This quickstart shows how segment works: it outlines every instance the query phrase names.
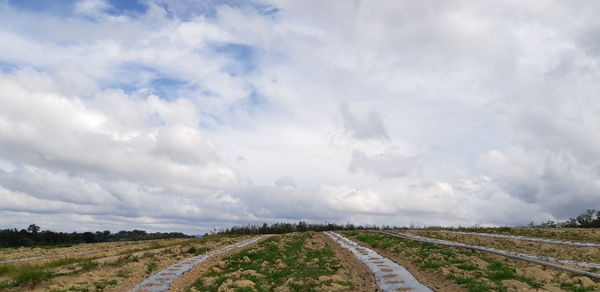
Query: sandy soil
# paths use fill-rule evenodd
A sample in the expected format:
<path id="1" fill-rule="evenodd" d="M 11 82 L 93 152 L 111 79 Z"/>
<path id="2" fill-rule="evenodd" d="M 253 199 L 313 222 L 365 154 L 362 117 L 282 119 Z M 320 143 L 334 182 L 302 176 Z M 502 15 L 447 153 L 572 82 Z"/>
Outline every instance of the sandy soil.
<path id="1" fill-rule="evenodd" d="M 223 258 L 235 253 L 239 252 L 240 249 L 235 249 L 214 256 L 210 258 L 202 263 L 195 266 L 190 271 L 186 273 L 181 277 L 172 282 L 170 292 L 180 292 L 184 291 L 191 286 L 193 282 L 194 282 L 214 266 L 221 262 Z M 265 239 L 263 239 L 249 246 L 244 248 L 253 248 L 259 243 Z"/>
<path id="2" fill-rule="evenodd" d="M 335 243 L 332 239 L 321 233 L 316 234 L 335 252 L 337 258 L 341 260 L 344 270 L 348 271 L 348 275 L 355 287 L 357 287 L 357 291 L 377 291 L 377 285 L 373 274 L 368 267 L 361 262 L 348 250 Z"/>
<path id="3" fill-rule="evenodd" d="M 419 259 L 415 255 L 419 249 L 406 248 L 403 252 L 397 253 L 392 252 L 392 248 L 373 248 L 378 252 L 404 266 L 421 282 L 435 291 L 466 291 L 465 287 L 457 284 L 450 278 L 474 277 L 485 283 L 495 286 L 487 277 L 477 276 L 480 271 L 490 271 L 490 264 L 482 259 L 491 259 L 510 267 L 516 275 L 529 278 L 540 284 L 540 288 L 536 289 L 526 283 L 515 280 L 502 280 L 500 285 L 509 291 L 572 291 L 561 288 L 561 285 L 568 284 L 577 287 L 586 286 L 593 290 L 584 291 L 600 291 L 600 285 L 588 277 L 573 275 L 569 273 L 542 267 L 534 264 L 476 251 L 468 254 L 459 253 L 469 250 L 447 247 L 447 249 L 454 250 L 458 260 L 464 265 L 476 268 L 466 270 L 455 264 L 446 264 L 434 269 L 424 269 L 414 262 Z M 444 259 L 444 254 L 432 250 L 432 254 L 428 256 L 428 260 Z M 356 241 L 362 244 L 369 245 L 361 241 Z"/>
<path id="4" fill-rule="evenodd" d="M 583 262 L 600 263 L 600 248 L 596 247 L 581 247 L 558 244 L 536 242 L 513 239 L 496 238 L 474 235 L 469 235 L 449 233 L 439 232 L 413 231 L 413 233 L 423 236 L 458 242 L 473 245 L 488 247 L 522 253 L 546 256 L 562 259 L 579 261 Z"/>
<path id="5" fill-rule="evenodd" d="M 499 228 L 477 228 L 464 231 L 471 232 L 476 232 L 491 233 L 511 235 L 519 235 L 524 236 L 545 238 L 563 240 L 578 241 L 600 243 L 600 229 L 596 228 L 511 228 L 507 229 Z M 413 231 L 427 231 L 427 229 L 416 229 Z M 440 230 L 438 227 L 431 230 Z M 398 230 L 404 233 L 405 230 Z"/>
<path id="6" fill-rule="evenodd" d="M 75 245 L 71 247 L 53 248 L 49 249 L 45 248 L 33 247 L 8 248 L 0 249 L 0 261 L 6 260 L 27 258 L 34 257 L 41 257 L 40 261 L 47 260 L 52 260 L 63 257 L 76 256 L 90 256 L 88 257 L 104 256 L 107 254 L 115 254 L 135 249 L 145 248 L 152 245 L 170 245 L 182 243 L 191 240 L 189 239 L 165 239 L 161 240 L 135 241 L 113 242 L 82 244 Z M 90 253 L 83 255 L 77 253 L 79 253 Z"/>
<path id="7" fill-rule="evenodd" d="M 334 252 L 335 256 L 340 262 L 340 267 L 332 276 L 322 276 L 318 277 L 317 282 L 323 283 L 318 291 L 349 291 L 348 287 L 340 285 L 337 283 L 348 282 L 355 286 L 350 291 L 377 291 L 377 286 L 373 275 L 367 267 L 360 262 L 348 251 L 342 248 L 322 233 L 311 233 L 314 235 L 307 240 L 302 248 L 303 253 L 308 250 L 321 250 L 325 248 L 329 248 Z M 223 258 L 240 251 L 234 251 L 211 259 L 206 262 L 195 267 L 194 269 L 175 281 L 173 287 L 170 291 L 198 291 L 194 288 L 187 290 L 197 279 L 202 278 L 206 281 L 210 281 L 210 278 L 205 276 L 209 271 L 225 267 L 227 263 Z M 255 284 L 244 276 L 251 276 L 262 277 L 261 270 L 238 270 L 227 275 L 228 281 L 219 287 L 218 291 L 233 291 L 233 289 L 228 287 L 226 283 L 231 283 L 237 286 L 244 285 L 252 286 Z M 288 291 L 289 287 L 286 286 L 288 282 L 293 282 L 299 280 L 290 278 L 283 286 L 271 287 L 272 291 Z M 282 248 L 285 243 L 290 237 L 296 235 L 278 235 L 281 240 L 276 244 Z M 247 249 L 258 249 L 257 244 Z M 298 261 L 303 261 L 303 255 Z M 276 261 L 282 264 L 280 260 Z"/>
<path id="8" fill-rule="evenodd" d="M 390 249 L 376 248 L 366 243 L 347 236 L 348 238 L 361 245 L 371 248 L 381 255 L 386 257 L 402 266 L 412 274 L 418 281 L 432 290 L 441 292 L 450 291 L 468 291 L 451 280 L 446 278 L 444 274 L 440 271 L 434 271 L 422 269 L 412 261 L 415 259 L 394 253 Z"/>
<path id="9" fill-rule="evenodd" d="M 190 248 L 200 249 L 205 248 L 215 249 L 225 245 L 244 240 L 249 237 L 238 237 L 233 239 L 226 237 L 211 237 L 203 239 L 171 240 L 160 241 L 160 246 L 154 241 L 136 242 L 125 249 L 118 249 L 101 253 L 99 258 L 94 258 L 95 266 L 88 270 L 83 269 L 82 264 L 78 263 L 60 266 L 51 270 L 52 272 L 65 274 L 44 281 L 34 286 L 15 287 L 4 291 L 13 292 L 30 291 L 34 292 L 51 291 L 66 291 L 70 289 L 77 291 L 84 289 L 91 291 L 126 291 L 143 281 L 145 277 L 149 276 L 180 260 L 195 255 L 188 252 Z M 88 246 L 94 249 L 98 246 Z M 83 247 L 77 247 L 78 251 Z"/>

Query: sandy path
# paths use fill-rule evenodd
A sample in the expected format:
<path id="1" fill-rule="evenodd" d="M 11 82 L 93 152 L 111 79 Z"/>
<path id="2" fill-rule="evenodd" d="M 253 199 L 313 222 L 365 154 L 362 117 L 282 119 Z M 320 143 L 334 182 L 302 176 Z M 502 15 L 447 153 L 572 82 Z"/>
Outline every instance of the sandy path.
<path id="1" fill-rule="evenodd" d="M 357 259 L 367 265 L 374 274 L 379 287 L 383 292 L 390 291 L 405 291 L 428 292 L 432 292 L 429 288 L 417 281 L 414 276 L 403 267 L 387 258 L 380 255 L 373 250 L 364 247 L 336 233 L 330 232 L 324 232 L 331 238 L 343 247 L 351 251 Z"/>

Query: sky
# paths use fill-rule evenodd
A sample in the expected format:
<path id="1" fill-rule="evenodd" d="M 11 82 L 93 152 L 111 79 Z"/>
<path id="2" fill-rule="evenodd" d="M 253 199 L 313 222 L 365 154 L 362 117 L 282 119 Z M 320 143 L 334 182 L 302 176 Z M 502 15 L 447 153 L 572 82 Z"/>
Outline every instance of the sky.
<path id="1" fill-rule="evenodd" d="M 540 1 L 306 0 L 223 1 L 165 0 L 0 0 L 0 228 L 23 228 L 34 223 L 45 229 L 68 231 L 142 229 L 150 231 L 178 231 L 195 234 L 234 225 L 297 221 L 395 225 L 498 226 L 567 219 L 589 208 L 600 208 L 600 23 L 600 1 Z"/>

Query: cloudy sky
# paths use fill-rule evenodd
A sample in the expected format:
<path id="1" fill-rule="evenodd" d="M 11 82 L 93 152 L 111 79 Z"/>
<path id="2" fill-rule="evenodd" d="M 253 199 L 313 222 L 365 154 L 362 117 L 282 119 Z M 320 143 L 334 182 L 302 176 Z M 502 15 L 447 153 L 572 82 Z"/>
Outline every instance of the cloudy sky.
<path id="1" fill-rule="evenodd" d="M 150 231 L 206 232 L 213 228 L 241 224 L 296 220 L 402 225 L 502 225 L 565 219 L 600 204 L 600 1 L 353 1 L 81 0 L 0 0 L 0 228 L 25 227 L 31 223 L 59 231 L 143 228 Z"/>

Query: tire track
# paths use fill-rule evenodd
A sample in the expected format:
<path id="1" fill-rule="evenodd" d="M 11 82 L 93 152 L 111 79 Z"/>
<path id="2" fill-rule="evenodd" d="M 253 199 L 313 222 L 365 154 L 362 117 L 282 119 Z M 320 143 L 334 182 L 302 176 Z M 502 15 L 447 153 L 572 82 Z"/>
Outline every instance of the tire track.
<path id="1" fill-rule="evenodd" d="M 169 290 L 173 281 L 181 276 L 190 270 L 196 265 L 205 261 L 215 255 L 226 252 L 230 250 L 243 247 L 251 244 L 270 235 L 263 235 L 241 242 L 237 243 L 214 250 L 205 254 L 194 256 L 176 263 L 149 277 L 128 292 L 165 292 Z"/>
<path id="2" fill-rule="evenodd" d="M 558 263 L 575 265 L 586 268 L 600 268 L 600 264 L 595 263 L 579 262 L 568 260 L 563 260 L 551 257 L 527 254 L 517 253 L 498 249 L 479 246 L 463 244 L 463 243 L 437 239 L 406 233 L 395 233 L 379 231 L 375 231 L 375 232 L 415 241 L 425 242 L 434 244 L 443 245 L 462 248 L 481 251 L 495 254 L 511 258 L 525 261 L 577 274 L 585 275 L 593 278 L 600 279 L 600 274 L 593 273 L 552 263 L 546 261 L 553 261 Z"/>
<path id="3" fill-rule="evenodd" d="M 380 255 L 371 249 L 363 247 L 352 241 L 334 232 L 323 232 L 343 247 L 351 251 L 357 259 L 364 263 L 375 275 L 377 283 L 382 292 L 393 291 L 405 291 L 428 292 L 433 291 L 416 280 L 413 275 L 404 268 L 391 260 Z"/>

